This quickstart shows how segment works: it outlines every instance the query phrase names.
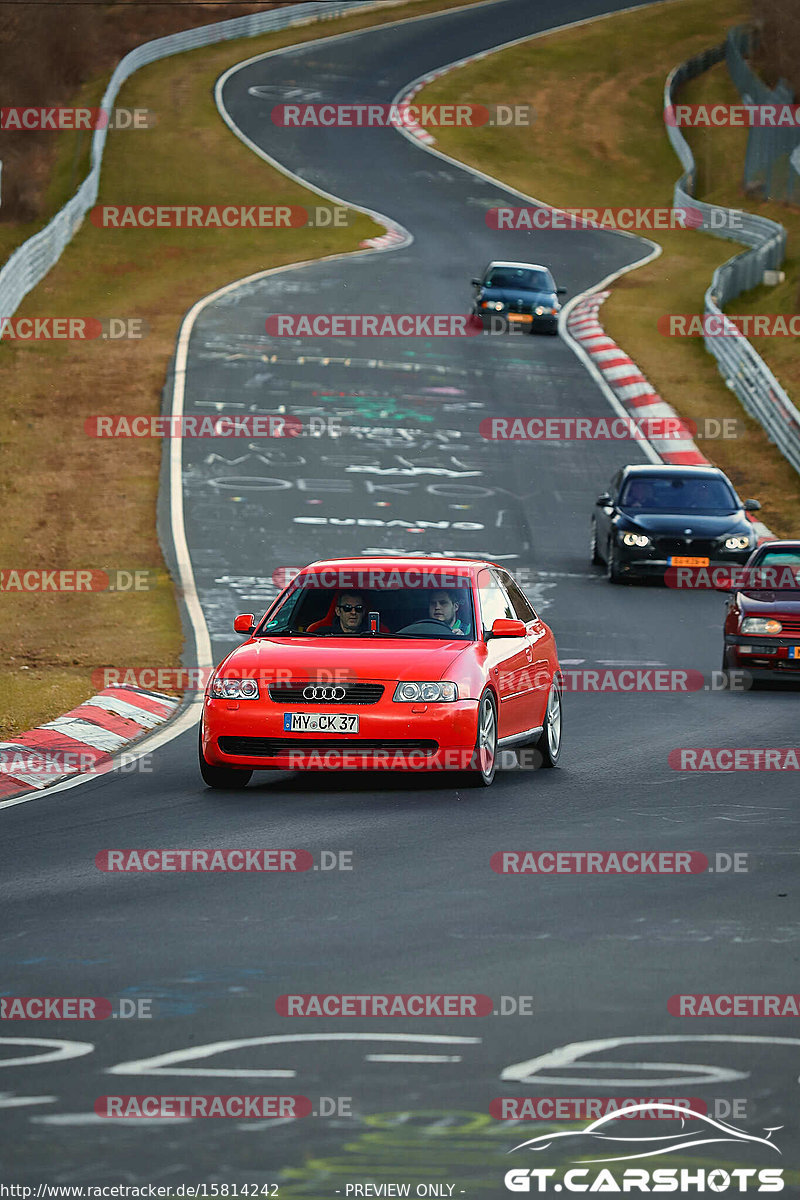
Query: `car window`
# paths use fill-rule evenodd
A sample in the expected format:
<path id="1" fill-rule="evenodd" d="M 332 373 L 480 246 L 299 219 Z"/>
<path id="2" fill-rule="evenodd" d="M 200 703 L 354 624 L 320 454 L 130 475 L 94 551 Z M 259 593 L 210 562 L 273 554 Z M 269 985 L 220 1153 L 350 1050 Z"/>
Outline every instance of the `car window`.
<path id="1" fill-rule="evenodd" d="M 528 624 L 536 619 L 536 613 L 514 579 L 506 571 L 498 572 L 500 580 L 504 587 L 511 602 L 516 617 Z"/>
<path id="2" fill-rule="evenodd" d="M 532 290 L 550 292 L 554 291 L 554 282 L 548 271 L 525 268 L 496 268 L 489 273 L 486 280 L 486 287 L 510 288 L 519 287 Z"/>
<path id="3" fill-rule="evenodd" d="M 423 572 L 417 568 L 404 573 L 387 568 L 370 570 L 332 569 L 320 574 L 309 572 L 296 578 L 282 599 L 256 631 L 256 636 L 272 637 L 301 635 L 322 637 L 339 635 L 372 638 L 370 613 L 378 613 L 377 633 L 383 636 L 411 636 L 442 640 L 452 637 L 470 639 L 474 637 L 473 605 L 469 576 L 440 572 Z M 339 587 L 328 586 L 339 576 L 341 582 Z M 362 577 L 369 586 L 361 586 Z M 451 632 L 442 629 L 449 624 Z"/>
<path id="4" fill-rule="evenodd" d="M 497 618 L 516 619 L 511 603 L 504 589 L 494 574 L 488 569 L 482 569 L 478 577 L 478 585 L 482 624 L 485 631 L 489 631 Z"/>
<path id="5" fill-rule="evenodd" d="M 729 486 L 724 480 L 716 478 L 701 478 L 677 475 L 634 475 L 627 480 L 620 498 L 620 506 L 631 509 L 658 512 L 731 512 L 739 507 Z"/>

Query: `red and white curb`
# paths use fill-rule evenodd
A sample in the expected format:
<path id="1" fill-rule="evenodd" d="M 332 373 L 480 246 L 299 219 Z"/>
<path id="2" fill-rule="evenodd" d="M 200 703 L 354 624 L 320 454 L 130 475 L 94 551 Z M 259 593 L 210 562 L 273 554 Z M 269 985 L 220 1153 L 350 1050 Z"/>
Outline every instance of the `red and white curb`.
<path id="1" fill-rule="evenodd" d="M 444 66 L 417 79 L 396 99 L 391 103 L 401 105 L 408 105 L 423 88 L 437 79 L 449 73 L 457 67 L 462 67 L 482 59 L 495 52 L 493 49 L 478 53 L 469 57 Z M 433 145 L 436 141 L 435 137 L 415 121 L 404 121 L 403 126 L 403 131 L 427 145 Z"/>
<path id="2" fill-rule="evenodd" d="M 567 320 L 567 329 L 572 337 L 589 357 L 607 385 L 630 416 L 640 421 L 647 419 L 680 418 L 673 408 L 656 391 L 629 356 L 607 335 L 600 322 L 598 314 L 602 304 L 610 294 L 608 290 L 585 295 L 572 309 Z M 713 465 L 691 439 L 659 439 L 649 436 L 648 441 L 664 463 L 679 465 Z M 760 542 L 774 540 L 776 536 L 761 522 L 751 518 Z"/>
<path id="3" fill-rule="evenodd" d="M 179 699 L 159 693 L 126 686 L 113 686 L 103 690 L 63 716 L 0 744 L 0 801 L 49 787 L 71 777 L 86 774 L 101 774 L 114 769 L 114 759 L 126 746 L 147 734 L 171 717 L 180 703 Z"/>
<path id="4" fill-rule="evenodd" d="M 384 234 L 361 241 L 360 247 L 365 248 L 382 249 L 390 248 L 406 241 L 407 239 L 405 234 L 395 229 L 388 229 Z"/>

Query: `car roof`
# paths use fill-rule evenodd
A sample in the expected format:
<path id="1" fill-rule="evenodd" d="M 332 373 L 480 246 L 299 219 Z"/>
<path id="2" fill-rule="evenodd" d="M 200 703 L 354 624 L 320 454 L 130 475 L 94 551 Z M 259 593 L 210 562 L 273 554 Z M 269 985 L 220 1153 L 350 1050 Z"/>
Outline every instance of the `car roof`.
<path id="1" fill-rule="evenodd" d="M 656 476 L 661 474 L 674 475 L 683 475 L 690 477 L 722 478 L 730 482 L 722 470 L 714 466 L 690 465 L 653 464 L 631 464 L 623 468 L 624 473 L 627 477 L 631 475 Z"/>
<path id="2" fill-rule="evenodd" d="M 495 267 L 506 267 L 530 269 L 548 271 L 550 268 L 542 264 L 538 264 L 526 262 L 518 262 L 502 260 L 493 260 L 487 265 L 486 270 L 487 271 Z"/>
<path id="3" fill-rule="evenodd" d="M 415 569 L 431 573 L 444 568 L 465 571 L 475 571 L 486 566 L 502 569 L 491 560 L 452 556 L 426 555 L 414 556 L 392 555 L 388 554 L 319 560 L 313 562 L 304 567 L 302 571 L 341 570 L 406 570 Z"/>
<path id="4" fill-rule="evenodd" d="M 763 542 L 756 548 L 759 550 L 787 549 L 800 551 L 800 540 L 790 539 L 776 539 L 765 542 Z"/>

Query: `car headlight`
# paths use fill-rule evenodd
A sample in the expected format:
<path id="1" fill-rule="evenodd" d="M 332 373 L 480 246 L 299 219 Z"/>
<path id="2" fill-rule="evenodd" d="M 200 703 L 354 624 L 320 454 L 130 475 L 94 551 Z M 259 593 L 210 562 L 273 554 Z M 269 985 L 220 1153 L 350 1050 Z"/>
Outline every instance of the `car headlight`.
<path id="1" fill-rule="evenodd" d="M 544 315 L 548 310 L 543 306 L 540 305 L 535 307 L 534 311 L 536 315 Z"/>
<path id="2" fill-rule="evenodd" d="M 236 700 L 259 699 L 259 690 L 257 681 L 249 678 L 244 679 L 215 677 L 211 685 L 210 693 L 212 697 Z"/>
<path id="3" fill-rule="evenodd" d="M 434 702 L 455 701 L 458 697 L 457 685 L 452 682 L 402 682 L 397 685 L 393 698 L 394 701 L 407 702 Z"/>
<path id="4" fill-rule="evenodd" d="M 782 624 L 777 620 L 769 618 L 755 617 L 747 617 L 742 621 L 741 628 L 741 633 L 752 634 L 779 634 L 782 630 Z"/>
<path id="5" fill-rule="evenodd" d="M 496 311 L 500 311 L 505 307 L 503 303 L 498 301 L 486 301 L 484 299 L 481 303 L 481 307 Z"/>
<path id="6" fill-rule="evenodd" d="M 627 532 L 622 535 L 622 541 L 625 546 L 645 547 L 650 544 L 650 538 L 644 535 Z"/>
<path id="7" fill-rule="evenodd" d="M 735 536 L 727 537 L 723 542 L 725 550 L 741 550 L 750 547 L 750 538 L 746 535 L 741 536 Z"/>

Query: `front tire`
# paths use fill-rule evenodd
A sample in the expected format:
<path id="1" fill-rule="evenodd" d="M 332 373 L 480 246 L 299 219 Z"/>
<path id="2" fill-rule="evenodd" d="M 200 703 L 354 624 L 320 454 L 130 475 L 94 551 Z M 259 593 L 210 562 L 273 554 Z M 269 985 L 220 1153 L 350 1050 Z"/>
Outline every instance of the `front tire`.
<path id="1" fill-rule="evenodd" d="M 610 541 L 608 547 L 606 561 L 606 576 L 610 584 L 620 584 L 622 579 L 621 573 L 618 566 L 615 549 L 612 541 Z"/>
<path id="2" fill-rule="evenodd" d="M 562 692 L 559 680 L 554 678 L 551 685 L 542 732 L 534 746 L 542 758 L 540 766 L 544 768 L 552 768 L 558 765 L 561 753 L 563 724 L 562 701 Z"/>
<path id="3" fill-rule="evenodd" d="M 481 699 L 478 712 L 478 723 L 475 746 L 467 778 L 469 785 L 477 787 L 488 787 L 493 783 L 497 768 L 497 744 L 498 738 L 497 707 L 491 692 L 485 692 Z"/>
<path id="4" fill-rule="evenodd" d="M 253 774 L 252 770 L 225 767 L 209 764 L 203 755 L 202 738 L 202 731 L 201 729 L 198 749 L 200 773 L 207 786 L 214 789 L 223 790 L 241 790 L 247 785 Z"/>
<path id="5" fill-rule="evenodd" d="M 590 547 L 591 561 L 592 565 L 602 565 L 602 560 L 598 549 L 597 532 L 597 528 L 596 521 L 592 519 L 591 524 Z"/>

